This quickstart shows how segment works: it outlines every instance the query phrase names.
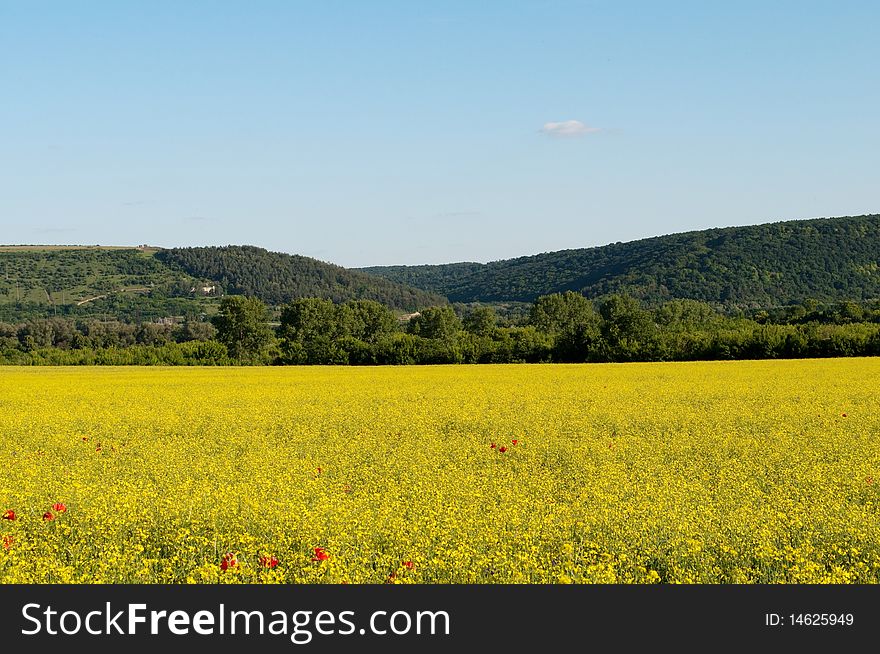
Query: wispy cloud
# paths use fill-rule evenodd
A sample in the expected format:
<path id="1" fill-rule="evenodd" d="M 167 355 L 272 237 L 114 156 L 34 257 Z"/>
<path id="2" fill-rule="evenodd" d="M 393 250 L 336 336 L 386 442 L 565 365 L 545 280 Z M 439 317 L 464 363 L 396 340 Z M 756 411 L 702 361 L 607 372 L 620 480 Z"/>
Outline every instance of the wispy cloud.
<path id="1" fill-rule="evenodd" d="M 601 131 L 601 128 L 593 127 L 589 126 L 578 120 L 565 120 L 567 121 L 551 122 L 545 123 L 540 131 L 544 134 L 550 136 L 564 138 L 578 137 Z"/>
<path id="2" fill-rule="evenodd" d="M 213 220 L 207 216 L 199 215 L 191 215 L 193 216 L 188 216 L 184 218 L 185 221 L 192 222 L 210 222 Z"/>

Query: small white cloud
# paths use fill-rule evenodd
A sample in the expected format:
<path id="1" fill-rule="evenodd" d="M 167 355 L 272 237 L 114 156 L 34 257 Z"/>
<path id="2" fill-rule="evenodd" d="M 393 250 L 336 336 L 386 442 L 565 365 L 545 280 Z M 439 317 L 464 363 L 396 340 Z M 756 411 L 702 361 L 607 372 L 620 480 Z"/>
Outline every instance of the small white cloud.
<path id="1" fill-rule="evenodd" d="M 540 131 L 547 135 L 557 137 L 577 137 L 596 132 L 601 131 L 600 128 L 588 126 L 582 122 L 577 120 L 566 120 L 568 121 L 550 122 L 545 123 Z"/>

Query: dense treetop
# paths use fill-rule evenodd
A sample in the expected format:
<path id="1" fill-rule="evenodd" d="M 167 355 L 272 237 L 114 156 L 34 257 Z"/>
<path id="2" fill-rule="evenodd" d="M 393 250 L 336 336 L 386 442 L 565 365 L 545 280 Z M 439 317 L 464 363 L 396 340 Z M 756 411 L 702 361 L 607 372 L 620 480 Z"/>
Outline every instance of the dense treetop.
<path id="1" fill-rule="evenodd" d="M 730 308 L 761 308 L 799 303 L 810 298 L 825 302 L 880 298 L 880 215 L 782 222 L 753 226 L 709 229 L 584 249 L 567 250 L 487 263 L 459 263 L 443 265 L 370 267 L 362 270 L 446 296 L 453 302 L 534 301 L 538 296 L 571 290 L 593 298 L 612 293 L 626 293 L 653 306 L 670 299 L 692 299 Z"/>

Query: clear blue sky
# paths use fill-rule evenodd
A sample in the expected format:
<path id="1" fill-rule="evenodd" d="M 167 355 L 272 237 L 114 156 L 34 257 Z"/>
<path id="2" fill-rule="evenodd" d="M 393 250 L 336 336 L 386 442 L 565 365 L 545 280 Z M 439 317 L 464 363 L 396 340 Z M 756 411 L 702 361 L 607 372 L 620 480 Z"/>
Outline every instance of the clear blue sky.
<path id="1" fill-rule="evenodd" d="M 347 265 L 483 261 L 700 228 L 880 211 L 880 2 L 667 2 L 466 1 L 236 2 L 24 2 L 0 0 L 0 241 L 7 243 L 71 243 L 189 245 L 248 243 Z"/>

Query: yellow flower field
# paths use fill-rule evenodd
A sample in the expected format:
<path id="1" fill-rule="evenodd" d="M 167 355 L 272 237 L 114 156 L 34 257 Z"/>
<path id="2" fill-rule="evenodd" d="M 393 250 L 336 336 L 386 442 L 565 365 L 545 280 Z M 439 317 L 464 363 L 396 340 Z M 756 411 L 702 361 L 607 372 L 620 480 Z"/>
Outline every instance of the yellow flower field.
<path id="1" fill-rule="evenodd" d="M 642 364 L 339 368 L 0 368 L 0 582 L 80 582 L 581 583 L 877 582 L 880 578 L 880 359 Z"/>

